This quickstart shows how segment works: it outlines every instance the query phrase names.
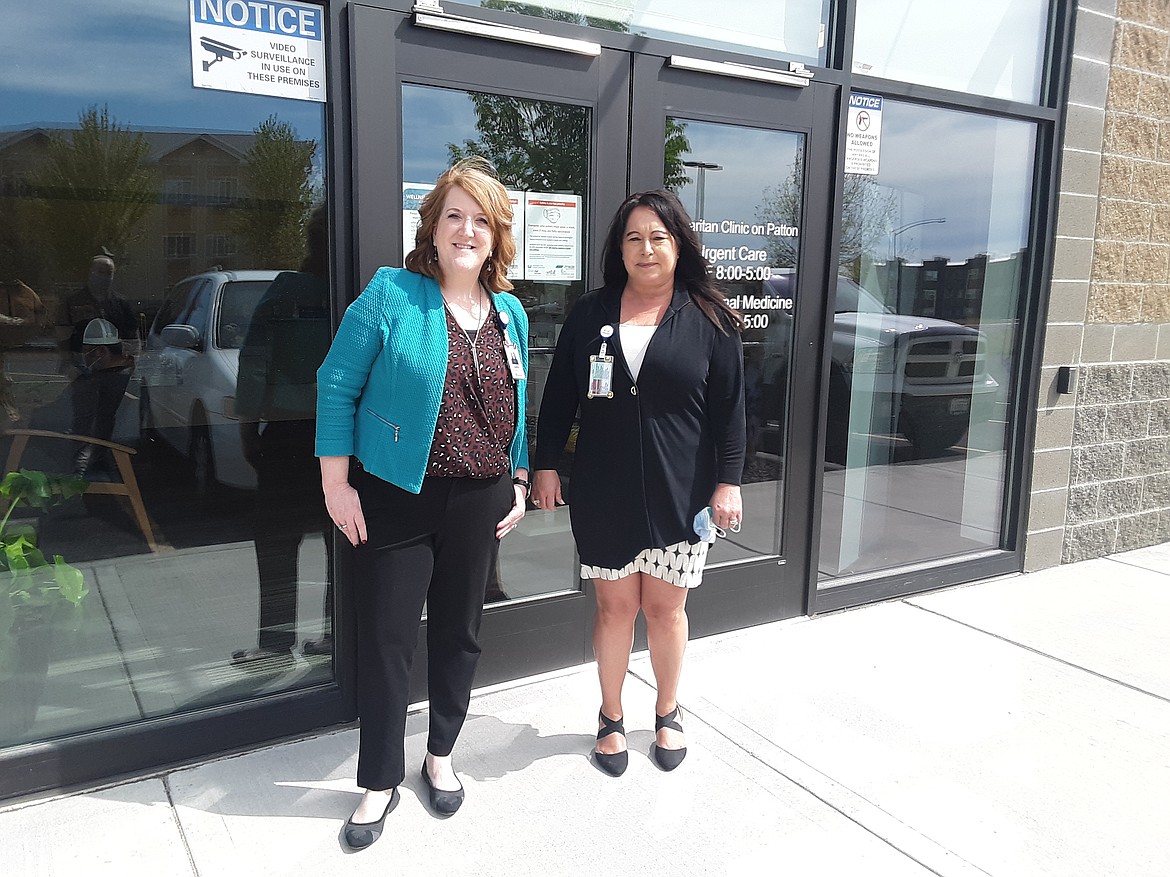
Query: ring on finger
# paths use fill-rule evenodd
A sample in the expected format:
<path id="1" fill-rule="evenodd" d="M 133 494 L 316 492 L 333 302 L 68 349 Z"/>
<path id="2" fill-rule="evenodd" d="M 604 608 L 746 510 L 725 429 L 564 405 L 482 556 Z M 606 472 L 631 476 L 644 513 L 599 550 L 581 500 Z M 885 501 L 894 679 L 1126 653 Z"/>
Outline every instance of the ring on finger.
<path id="1" fill-rule="evenodd" d="M 338 523 L 337 526 L 339 530 L 344 531 L 347 529 L 348 525 L 347 523 Z"/>

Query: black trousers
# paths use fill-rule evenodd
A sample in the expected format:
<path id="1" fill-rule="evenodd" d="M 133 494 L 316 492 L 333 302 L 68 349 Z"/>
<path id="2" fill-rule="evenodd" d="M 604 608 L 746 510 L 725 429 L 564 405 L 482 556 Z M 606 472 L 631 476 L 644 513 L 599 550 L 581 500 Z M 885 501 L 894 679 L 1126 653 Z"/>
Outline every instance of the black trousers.
<path id="1" fill-rule="evenodd" d="M 324 534 L 327 553 L 331 553 L 331 522 L 325 509 L 321 493 L 319 467 L 314 454 L 315 420 L 305 419 L 292 421 L 272 421 L 265 425 L 259 441 L 260 456 L 257 467 L 258 487 L 255 511 L 254 537 L 259 583 L 259 619 L 258 644 L 260 648 L 281 651 L 291 650 L 296 642 L 299 571 L 299 549 L 306 533 Z M 332 632 L 332 582 L 326 586 L 323 611 L 325 635 Z"/>
<path id="2" fill-rule="evenodd" d="M 114 430 L 117 412 L 123 398 L 131 376 L 131 368 L 120 368 L 79 373 L 72 383 L 72 430 L 74 434 L 110 440 Z"/>
<path id="3" fill-rule="evenodd" d="M 398 786 L 405 778 L 404 743 L 409 681 L 424 602 L 427 610 L 427 638 L 429 717 L 428 751 L 437 756 L 450 755 L 466 717 L 475 670 L 480 652 L 478 639 L 486 586 L 494 571 L 499 545 L 494 529 L 511 507 L 515 496 L 508 475 L 485 479 L 427 477 L 418 496 L 368 474 L 354 461 L 349 479 L 359 493 L 370 539 L 355 549 L 355 603 L 358 631 L 357 695 L 360 725 L 357 784 L 364 789 L 384 790 Z"/>

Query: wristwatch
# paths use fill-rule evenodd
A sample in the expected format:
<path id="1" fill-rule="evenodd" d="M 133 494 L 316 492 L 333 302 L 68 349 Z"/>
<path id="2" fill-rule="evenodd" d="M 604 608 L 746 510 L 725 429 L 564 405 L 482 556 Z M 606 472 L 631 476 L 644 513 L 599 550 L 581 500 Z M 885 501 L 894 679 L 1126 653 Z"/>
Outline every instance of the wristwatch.
<path id="1" fill-rule="evenodd" d="M 512 479 L 513 486 L 514 485 L 522 486 L 525 490 L 526 496 L 530 495 L 532 487 L 531 485 L 531 481 L 515 475 Z"/>

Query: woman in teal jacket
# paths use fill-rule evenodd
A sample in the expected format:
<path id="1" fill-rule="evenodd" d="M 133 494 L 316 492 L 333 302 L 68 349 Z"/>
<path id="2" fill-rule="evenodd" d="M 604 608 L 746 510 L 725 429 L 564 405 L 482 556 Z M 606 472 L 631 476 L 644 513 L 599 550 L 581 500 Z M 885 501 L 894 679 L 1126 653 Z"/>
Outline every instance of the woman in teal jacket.
<path id="1" fill-rule="evenodd" d="M 397 787 L 405 778 L 404 741 L 409 676 L 422 608 L 426 603 L 430 721 L 427 753 L 421 773 L 432 809 L 441 815 L 452 815 L 463 802 L 464 790 L 452 767 L 451 753 L 466 716 L 479 648 L 478 637 L 485 591 L 497 559 L 499 542 L 523 518 L 528 488 L 528 456 L 524 418 L 528 359 L 526 315 L 505 275 L 515 253 L 509 198 L 486 160 L 466 159 L 444 173 L 422 203 L 416 244 L 403 269 L 381 268 L 346 313 L 318 375 L 316 455 L 320 458 L 325 504 L 334 523 L 354 547 L 358 658 L 357 695 L 361 724 L 357 781 L 366 793 L 345 827 L 345 841 L 357 850 L 374 842 L 399 798 Z"/>

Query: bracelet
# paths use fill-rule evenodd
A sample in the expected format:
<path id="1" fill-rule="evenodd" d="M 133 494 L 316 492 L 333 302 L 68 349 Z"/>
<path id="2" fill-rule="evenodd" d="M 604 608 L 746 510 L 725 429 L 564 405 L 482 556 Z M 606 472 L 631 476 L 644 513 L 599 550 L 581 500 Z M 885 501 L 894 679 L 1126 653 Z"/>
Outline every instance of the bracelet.
<path id="1" fill-rule="evenodd" d="M 512 477 L 512 484 L 515 485 L 522 486 L 525 490 L 526 496 L 531 494 L 531 481 L 518 476 Z"/>

